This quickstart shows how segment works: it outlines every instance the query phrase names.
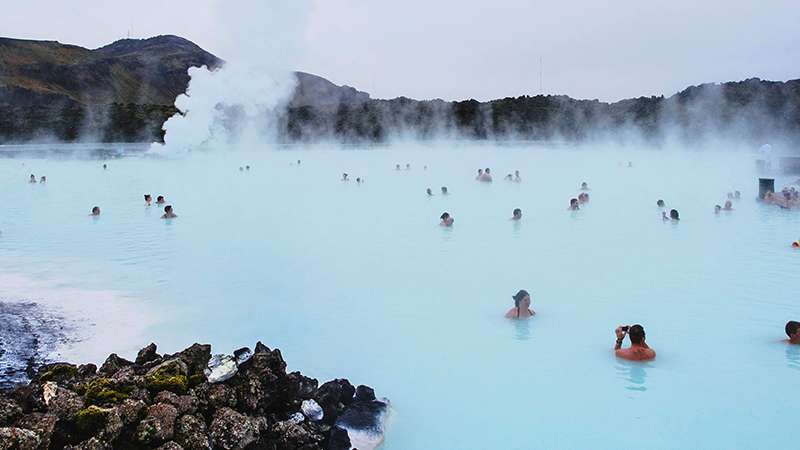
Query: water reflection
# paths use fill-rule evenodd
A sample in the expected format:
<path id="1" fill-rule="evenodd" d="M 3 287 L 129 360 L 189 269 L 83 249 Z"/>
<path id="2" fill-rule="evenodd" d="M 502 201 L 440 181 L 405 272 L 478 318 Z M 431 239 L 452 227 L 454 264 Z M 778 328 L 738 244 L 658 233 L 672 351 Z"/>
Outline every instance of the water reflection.
<path id="1" fill-rule="evenodd" d="M 787 363 L 788 367 L 796 370 L 800 370 L 800 345 L 796 345 L 786 344 L 786 353 Z"/>
<path id="2" fill-rule="evenodd" d="M 633 391 L 638 391 L 642 392 L 646 391 L 645 381 L 647 377 L 647 373 L 645 369 L 647 363 L 628 361 L 619 361 L 617 365 L 618 375 L 619 378 L 631 383 L 624 388 Z"/>
<path id="3" fill-rule="evenodd" d="M 530 340 L 531 336 L 530 329 L 530 321 L 526 319 L 519 319 L 515 320 L 510 320 L 514 329 L 514 339 L 524 341 Z"/>
<path id="4" fill-rule="evenodd" d="M 514 221 L 513 222 L 513 231 L 515 236 L 519 236 L 520 234 L 521 220 L 516 220 Z"/>

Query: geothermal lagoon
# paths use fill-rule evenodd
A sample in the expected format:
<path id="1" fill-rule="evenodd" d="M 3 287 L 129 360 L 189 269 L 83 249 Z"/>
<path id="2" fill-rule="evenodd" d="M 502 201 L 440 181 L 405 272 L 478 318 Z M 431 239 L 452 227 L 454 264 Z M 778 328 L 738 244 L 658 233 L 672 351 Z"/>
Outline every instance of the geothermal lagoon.
<path id="1" fill-rule="evenodd" d="M 800 350 L 780 342 L 786 321 L 799 319 L 796 274 L 800 252 L 790 246 L 800 235 L 800 213 L 758 203 L 757 152 L 686 148 L 658 151 L 618 147 L 444 142 L 353 149 L 319 146 L 272 149 L 254 145 L 153 158 L 91 159 L 0 159 L 0 184 L 6 197 L 0 218 L 0 296 L 5 304 L 27 304 L 43 328 L 59 335 L 48 341 L 52 359 L 101 364 L 111 351 L 132 360 L 137 350 L 155 341 L 162 353 L 179 351 L 195 342 L 211 343 L 216 354 L 259 342 L 281 350 L 291 369 L 323 381 L 341 376 L 390 398 L 395 411 L 383 449 L 587 448 L 774 448 L 798 438 L 791 401 L 800 394 Z M 612 352 L 617 325 L 641 323 L 658 358 L 645 364 L 617 360 Z M 503 319 L 519 289 L 529 290 L 536 317 L 519 321 Z M 164 196 L 179 218 L 161 221 L 162 207 L 143 206 L 145 193 Z M 565 211 L 587 181 L 591 200 L 578 211 Z M 681 213 L 680 223 L 662 222 L 658 198 Z M 732 212 L 712 213 L 734 189 L 742 192 Z M 477 168 L 491 167 L 494 183 L 475 182 Z M 773 173 L 777 190 L 798 178 Z M 456 219 L 452 229 L 437 226 L 444 211 Z M 47 177 L 46 185 L 26 183 L 31 173 Z M 522 183 L 501 181 L 519 169 Z M 522 221 L 508 221 L 516 207 L 523 209 Z M 86 217 L 97 204 L 102 215 Z"/>

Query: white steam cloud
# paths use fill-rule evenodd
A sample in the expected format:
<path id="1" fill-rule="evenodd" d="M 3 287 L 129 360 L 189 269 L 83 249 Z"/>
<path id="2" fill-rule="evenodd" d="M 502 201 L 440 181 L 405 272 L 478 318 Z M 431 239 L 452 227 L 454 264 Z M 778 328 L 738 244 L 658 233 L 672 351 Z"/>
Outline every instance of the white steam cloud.
<path id="1" fill-rule="evenodd" d="M 176 99 L 175 106 L 184 114 L 172 116 L 163 126 L 166 132 L 164 145 L 154 145 L 151 150 L 161 153 L 183 152 L 195 149 L 227 148 L 236 145 L 271 143 L 276 136 L 279 109 L 290 99 L 297 81 L 291 70 L 293 64 L 303 51 L 307 18 L 312 5 L 310 0 L 235 0 L 221 5 L 218 16 L 220 48 L 224 54 L 216 55 L 226 61 L 223 67 L 212 72 L 204 68 L 190 68 L 191 79 L 187 92 Z"/>

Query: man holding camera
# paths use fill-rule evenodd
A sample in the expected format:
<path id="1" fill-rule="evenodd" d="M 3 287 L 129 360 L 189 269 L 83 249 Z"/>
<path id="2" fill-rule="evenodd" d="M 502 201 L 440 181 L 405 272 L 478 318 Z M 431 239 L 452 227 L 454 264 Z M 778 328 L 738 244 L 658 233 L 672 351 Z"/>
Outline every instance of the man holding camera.
<path id="1" fill-rule="evenodd" d="M 635 361 L 641 361 L 650 360 L 655 358 L 655 351 L 649 348 L 645 341 L 645 333 L 643 327 L 639 324 L 631 326 L 619 326 L 615 331 L 617 338 L 615 348 L 614 348 L 616 356 L 625 359 Z M 631 347 L 626 349 L 621 348 L 623 340 L 627 333 L 631 341 Z"/>

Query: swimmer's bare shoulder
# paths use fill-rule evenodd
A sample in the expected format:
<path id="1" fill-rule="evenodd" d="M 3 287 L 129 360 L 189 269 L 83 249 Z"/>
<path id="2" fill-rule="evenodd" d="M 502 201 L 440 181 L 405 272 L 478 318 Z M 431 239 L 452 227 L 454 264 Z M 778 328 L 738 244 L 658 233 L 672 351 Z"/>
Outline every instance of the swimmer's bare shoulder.
<path id="1" fill-rule="evenodd" d="M 654 359 L 656 355 L 655 351 L 649 348 L 642 348 L 630 347 L 632 348 L 620 349 L 615 351 L 616 356 L 625 359 L 635 361 L 643 361 L 650 360 Z"/>

